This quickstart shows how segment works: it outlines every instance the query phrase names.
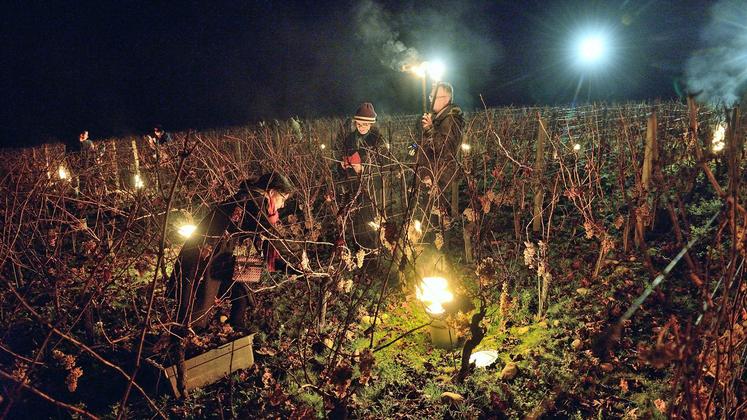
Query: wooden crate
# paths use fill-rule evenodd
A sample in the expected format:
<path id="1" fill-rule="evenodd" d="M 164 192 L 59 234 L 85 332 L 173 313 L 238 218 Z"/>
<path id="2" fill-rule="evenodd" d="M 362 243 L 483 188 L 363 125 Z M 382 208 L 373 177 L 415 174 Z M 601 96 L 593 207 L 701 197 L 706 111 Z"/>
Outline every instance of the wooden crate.
<path id="1" fill-rule="evenodd" d="M 213 383 L 237 370 L 249 368 L 254 364 L 253 347 L 253 341 L 254 333 L 233 341 L 189 359 L 185 360 L 185 384 L 186 390 L 202 387 Z M 174 395 L 181 397 L 177 384 L 177 370 L 175 365 L 164 367 L 149 359 L 151 363 L 160 373 L 160 379 L 167 379 Z"/>

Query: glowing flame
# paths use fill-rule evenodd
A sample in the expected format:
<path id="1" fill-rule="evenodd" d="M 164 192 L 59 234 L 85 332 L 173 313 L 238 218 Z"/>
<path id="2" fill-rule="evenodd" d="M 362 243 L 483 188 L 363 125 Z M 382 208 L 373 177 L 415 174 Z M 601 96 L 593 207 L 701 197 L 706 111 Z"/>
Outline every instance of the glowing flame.
<path id="1" fill-rule="evenodd" d="M 421 233 L 422 233 L 422 224 L 419 220 L 415 220 L 414 223 L 414 228 L 416 232 Z"/>
<path id="2" fill-rule="evenodd" d="M 326 148 L 326 144 L 322 143 L 321 145 L 320 143 L 320 148 L 321 150 L 325 150 Z"/>
<path id="3" fill-rule="evenodd" d="M 144 182 L 139 174 L 135 174 L 133 179 L 134 181 L 134 186 L 136 189 L 140 189 L 144 187 L 145 186 Z"/>
<path id="4" fill-rule="evenodd" d="M 719 152 L 724 149 L 725 145 L 724 138 L 725 140 L 725 134 L 726 126 L 722 123 L 717 126 L 717 127 L 713 134 L 712 143 L 712 150 L 715 152 Z"/>
<path id="5" fill-rule="evenodd" d="M 197 226 L 193 224 L 184 224 L 178 228 L 178 233 L 185 238 L 189 238 L 195 231 L 197 228 Z"/>
<path id="6" fill-rule="evenodd" d="M 581 150 L 581 145 L 577 143 L 573 145 L 573 149 L 574 151 L 578 151 Z"/>
<path id="7" fill-rule="evenodd" d="M 462 143 L 461 145 L 461 149 L 466 152 L 470 151 L 471 149 L 471 145 L 467 143 Z"/>
<path id="8" fill-rule="evenodd" d="M 445 65 L 440 61 L 436 61 L 432 62 L 427 62 L 423 64 L 427 66 L 427 70 L 429 75 L 433 81 L 437 82 L 441 81 L 445 72 Z"/>
<path id="9" fill-rule="evenodd" d="M 61 180 L 67 180 L 70 178 L 70 174 L 68 170 L 66 169 L 64 165 L 60 165 L 58 169 L 58 175 Z"/>
<path id="10" fill-rule="evenodd" d="M 444 313 L 443 303 L 449 302 L 453 300 L 453 295 L 448 289 L 448 284 L 446 279 L 442 277 L 424 277 L 420 286 L 416 286 L 416 297 L 427 305 L 426 311 L 431 314 L 436 315 Z"/>
<path id="11" fill-rule="evenodd" d="M 402 67 L 402 71 L 411 73 L 421 78 L 425 77 L 427 69 L 427 61 L 422 63 L 414 64 L 406 64 Z"/>

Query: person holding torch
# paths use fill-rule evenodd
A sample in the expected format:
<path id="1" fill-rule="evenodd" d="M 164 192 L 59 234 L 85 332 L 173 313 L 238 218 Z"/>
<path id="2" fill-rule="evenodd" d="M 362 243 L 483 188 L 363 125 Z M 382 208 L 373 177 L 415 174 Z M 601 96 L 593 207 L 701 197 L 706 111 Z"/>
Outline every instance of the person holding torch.
<path id="1" fill-rule="evenodd" d="M 429 193 L 420 195 L 419 205 L 424 214 L 424 223 L 428 221 L 425 239 L 432 238 L 434 228 L 440 227 L 440 221 L 450 211 L 449 196 L 451 183 L 458 179 L 458 153 L 461 145 L 462 133 L 465 123 L 462 110 L 454 102 L 454 88 L 449 82 L 436 82 L 430 94 L 431 111 L 424 114 L 419 123 L 418 129 L 422 135 L 420 144 L 417 149 L 416 163 L 418 179 Z"/>

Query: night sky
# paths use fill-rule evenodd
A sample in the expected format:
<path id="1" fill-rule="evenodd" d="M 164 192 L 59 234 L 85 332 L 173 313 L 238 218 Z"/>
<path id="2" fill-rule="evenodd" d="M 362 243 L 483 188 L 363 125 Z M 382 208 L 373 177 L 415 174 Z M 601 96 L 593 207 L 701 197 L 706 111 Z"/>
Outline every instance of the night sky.
<path id="1" fill-rule="evenodd" d="M 719 3 L 700 0 L 644 1 L 482 1 L 466 2 L 453 1 L 245 2 L 3 2 L 0 33 L 2 63 L 0 133 L 3 146 L 21 146 L 56 140 L 75 145 L 78 131 L 89 129 L 93 140 L 111 135 L 142 134 L 157 122 L 172 131 L 239 125 L 264 119 L 348 115 L 363 101 L 372 101 L 380 114 L 420 113 L 420 85 L 413 75 L 395 70 L 401 59 L 416 50 L 421 59 L 439 58 L 448 66 L 445 78 L 456 86 L 456 101 L 469 111 L 481 106 L 480 94 L 489 106 L 551 104 L 674 98 L 686 90 L 685 69 L 689 58 L 709 46 L 706 30 Z M 588 27 L 609 34 L 609 60 L 593 69 L 578 67 L 571 47 L 578 33 Z M 745 8 L 746 1 L 730 1 L 729 6 Z M 391 51 L 400 45 L 409 49 L 397 55 Z"/>

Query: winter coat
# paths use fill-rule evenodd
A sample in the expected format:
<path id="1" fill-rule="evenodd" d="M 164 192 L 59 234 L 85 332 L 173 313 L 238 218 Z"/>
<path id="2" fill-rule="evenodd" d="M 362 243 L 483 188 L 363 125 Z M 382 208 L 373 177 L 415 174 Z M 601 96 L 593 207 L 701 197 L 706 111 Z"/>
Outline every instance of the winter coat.
<path id="1" fill-rule="evenodd" d="M 356 129 L 344 136 L 340 142 L 340 160 L 347 163 L 362 163 L 365 171 L 367 164 L 377 163 L 378 159 L 378 149 L 384 142 L 383 137 L 377 127 L 371 127 L 368 133 L 361 135 Z M 346 175 L 354 177 L 355 173 L 351 168 L 346 168 Z"/>
<path id="2" fill-rule="evenodd" d="M 226 283 L 232 281 L 235 263 L 234 250 L 238 245 L 246 245 L 262 251 L 269 271 L 286 267 L 279 257 L 276 248 L 268 241 L 262 241 L 260 235 L 264 233 L 270 237 L 275 230 L 270 221 L 274 215 L 268 214 L 268 201 L 259 191 L 253 190 L 246 181 L 234 196 L 214 208 L 199 224 L 195 231 L 182 248 L 171 276 L 170 281 L 179 302 L 179 322 L 185 322 L 197 299 L 197 307 L 206 305 L 200 303 L 200 282 L 218 281 Z"/>
<path id="3" fill-rule="evenodd" d="M 419 144 L 417 158 L 418 174 L 421 180 L 426 176 L 430 177 L 432 181 L 438 181 L 438 185 L 444 190 L 457 169 L 457 158 L 462 139 L 462 133 L 465 123 L 462 110 L 456 104 L 450 104 L 433 117 L 431 127 L 424 131 L 419 120 L 418 123 L 418 131 L 422 133 L 422 140 Z"/>

